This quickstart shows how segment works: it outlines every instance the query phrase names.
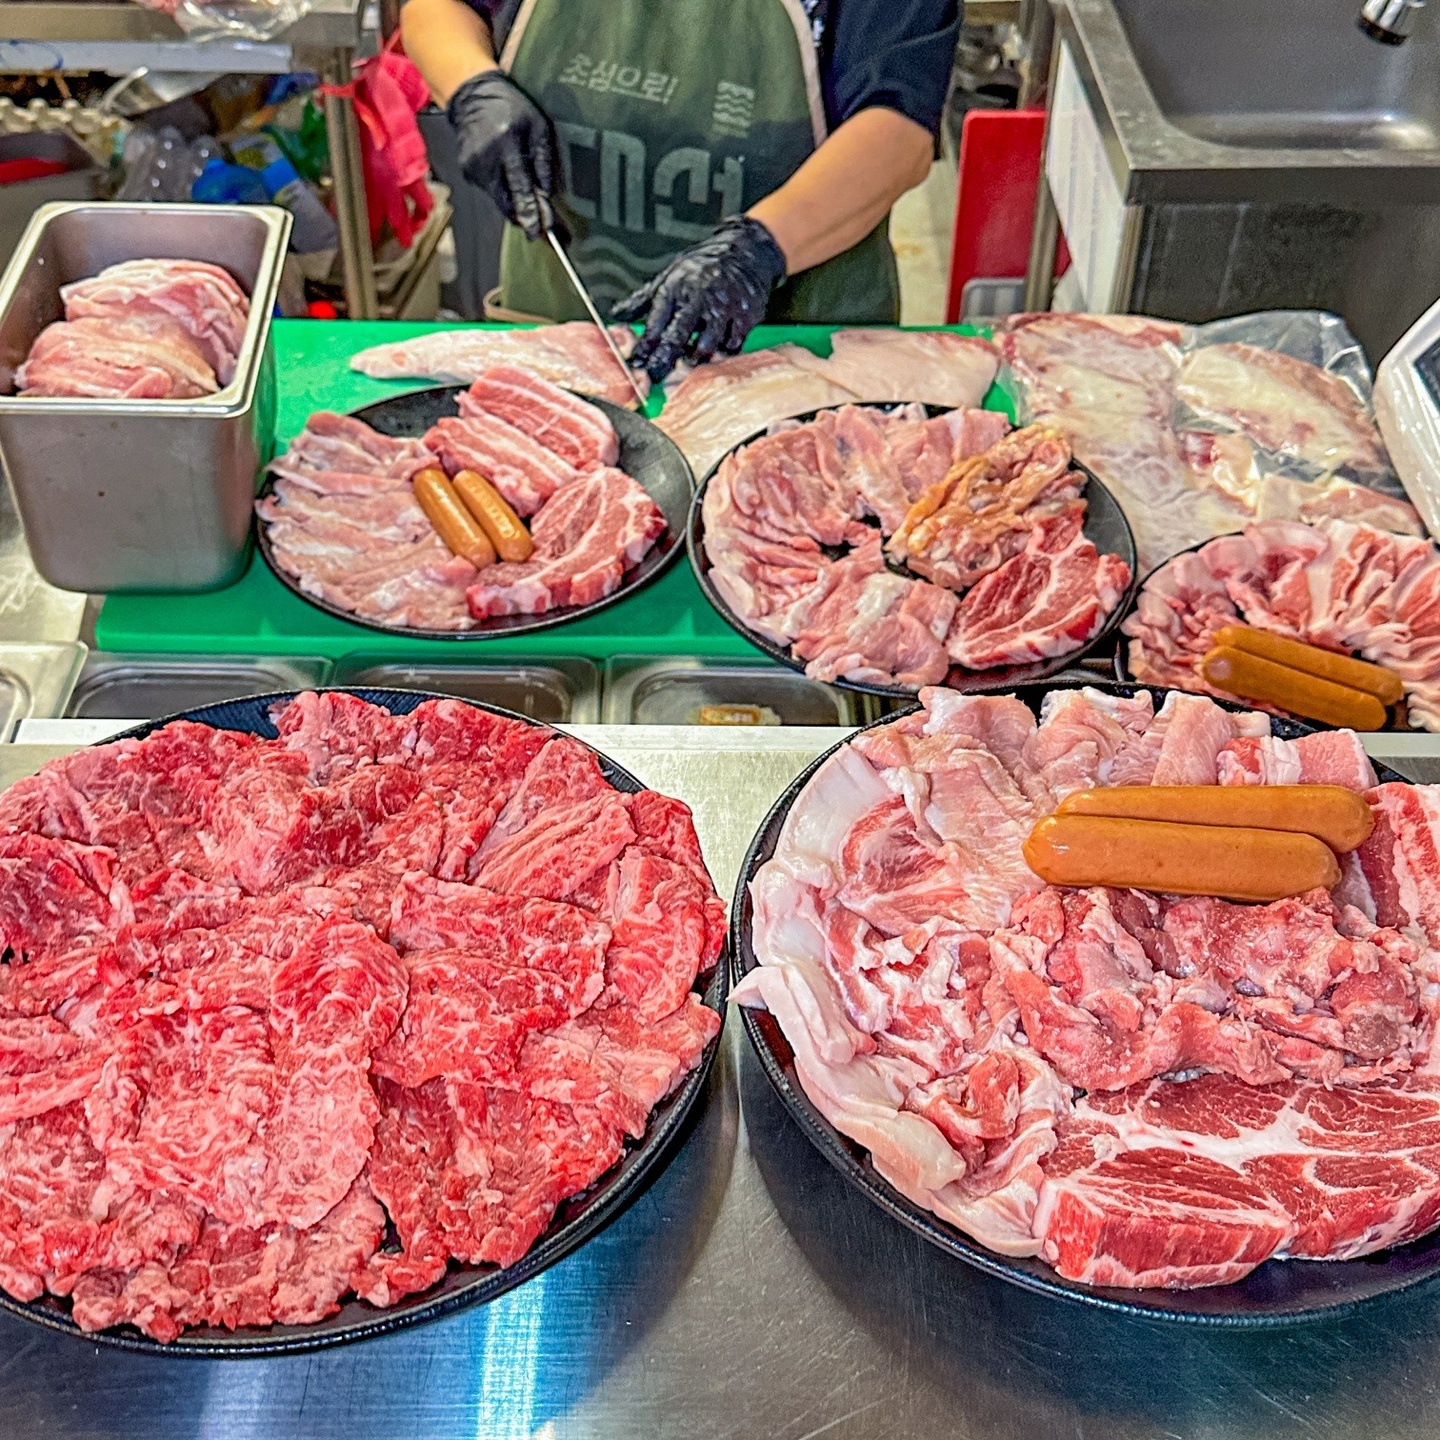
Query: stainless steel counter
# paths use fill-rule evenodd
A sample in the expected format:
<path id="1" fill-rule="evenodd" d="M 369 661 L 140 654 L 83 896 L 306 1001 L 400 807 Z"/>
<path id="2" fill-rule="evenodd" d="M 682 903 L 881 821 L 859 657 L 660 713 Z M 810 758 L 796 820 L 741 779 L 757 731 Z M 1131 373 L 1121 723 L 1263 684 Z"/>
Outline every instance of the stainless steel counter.
<path id="1" fill-rule="evenodd" d="M 1433 1437 L 1440 1427 L 1440 1286 L 1379 1303 L 1348 1320 L 1275 1332 L 1227 1333 L 1133 1321 L 1030 1295 L 948 1260 L 854 1196 L 788 1120 L 732 1023 L 707 1103 L 677 1158 L 615 1224 L 565 1262 L 493 1305 L 383 1340 L 310 1356 L 267 1362 L 193 1362 L 121 1355 L 0 1316 L 0 1435 L 22 1437 L 343 1437 L 349 1440 L 473 1437 L 477 1440 L 902 1440 L 938 1437 L 1224 1437 Z M 691 802 L 717 883 L 726 890 L 771 799 L 838 731 L 709 732 L 583 726 L 579 731 L 645 780 Z M 0 746 L 0 784 L 35 769 L 56 747 Z"/>

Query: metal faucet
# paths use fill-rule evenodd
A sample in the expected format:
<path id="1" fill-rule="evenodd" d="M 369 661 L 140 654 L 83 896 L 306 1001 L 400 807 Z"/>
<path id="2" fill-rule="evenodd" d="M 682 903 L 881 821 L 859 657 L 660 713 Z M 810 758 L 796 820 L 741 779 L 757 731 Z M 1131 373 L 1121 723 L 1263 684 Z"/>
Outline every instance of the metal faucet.
<path id="1" fill-rule="evenodd" d="M 1357 24 L 1364 33 L 1379 43 L 1395 46 L 1405 43 L 1416 15 L 1424 6 L 1424 0 L 1365 0 Z"/>

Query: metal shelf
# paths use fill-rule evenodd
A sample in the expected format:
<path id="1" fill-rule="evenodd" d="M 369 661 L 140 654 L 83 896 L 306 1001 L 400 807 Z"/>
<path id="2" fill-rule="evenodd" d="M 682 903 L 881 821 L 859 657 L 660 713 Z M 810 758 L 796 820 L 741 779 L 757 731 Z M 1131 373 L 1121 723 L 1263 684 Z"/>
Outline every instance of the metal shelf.
<path id="1" fill-rule="evenodd" d="M 313 68 L 332 86 L 343 89 L 351 83 L 353 58 L 364 37 L 363 0 L 314 0 L 313 8 L 294 25 L 269 42 L 228 41 L 190 42 L 171 17 L 130 3 L 92 3 L 88 0 L 11 0 L 0 5 L 0 73 L 26 73 L 100 71 L 122 75 L 136 70 L 266 74 Z M 358 134 L 352 101 L 344 94 L 327 96 L 324 100 L 347 302 L 352 318 L 376 318 L 378 311 Z"/>

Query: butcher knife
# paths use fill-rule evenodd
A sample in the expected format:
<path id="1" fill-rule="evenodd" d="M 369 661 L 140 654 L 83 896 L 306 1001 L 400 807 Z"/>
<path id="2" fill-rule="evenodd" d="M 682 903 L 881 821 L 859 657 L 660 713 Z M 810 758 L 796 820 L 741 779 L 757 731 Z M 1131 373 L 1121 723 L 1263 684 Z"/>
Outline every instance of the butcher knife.
<path id="1" fill-rule="evenodd" d="M 547 227 L 545 234 L 569 280 L 625 376 L 636 398 L 639 407 L 642 413 L 646 402 L 646 397 L 621 353 L 609 328 L 603 321 L 593 300 L 580 276 L 573 266 L 553 227 Z"/>

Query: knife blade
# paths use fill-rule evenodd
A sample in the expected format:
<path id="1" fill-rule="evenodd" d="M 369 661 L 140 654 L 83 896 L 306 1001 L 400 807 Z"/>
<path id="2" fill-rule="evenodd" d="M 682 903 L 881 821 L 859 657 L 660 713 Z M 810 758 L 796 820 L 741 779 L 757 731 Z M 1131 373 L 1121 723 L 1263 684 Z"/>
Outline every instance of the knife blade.
<path id="1" fill-rule="evenodd" d="M 553 228 L 547 226 L 545 234 L 569 280 L 583 304 L 590 318 L 597 327 L 611 353 L 627 379 L 642 412 L 646 402 L 646 397 L 621 353 L 608 327 L 602 319 L 585 285 L 574 267 Z"/>

